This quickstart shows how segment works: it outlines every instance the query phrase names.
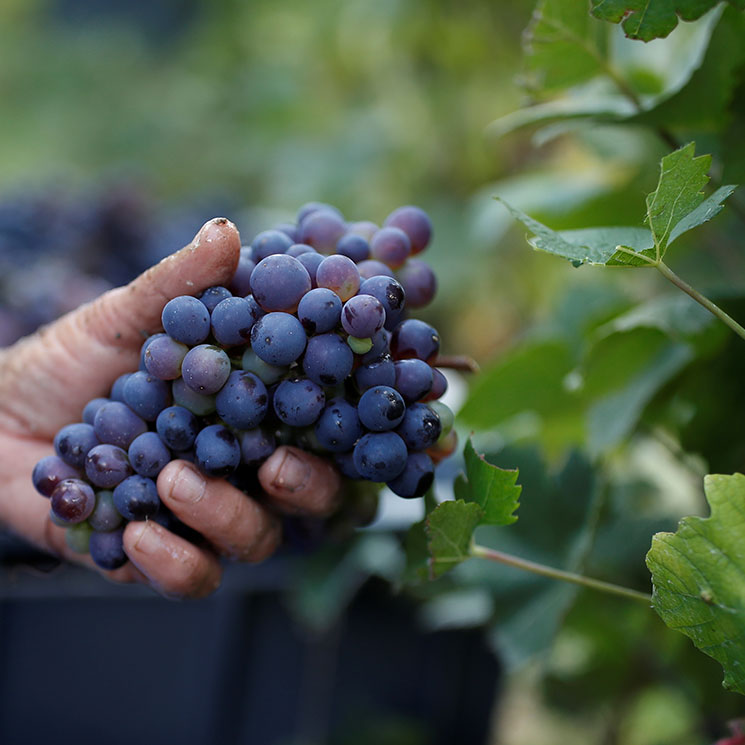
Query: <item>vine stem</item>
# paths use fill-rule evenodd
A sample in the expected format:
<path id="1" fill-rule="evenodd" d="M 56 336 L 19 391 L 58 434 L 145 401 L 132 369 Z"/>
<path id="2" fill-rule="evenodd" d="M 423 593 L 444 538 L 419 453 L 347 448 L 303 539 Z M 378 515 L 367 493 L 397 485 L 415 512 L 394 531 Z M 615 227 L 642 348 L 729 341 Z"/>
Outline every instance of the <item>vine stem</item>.
<path id="1" fill-rule="evenodd" d="M 517 568 L 542 576 L 570 583 L 650 604 L 651 596 L 647 594 L 628 588 L 592 578 L 579 574 L 561 570 L 524 559 L 476 544 L 472 544 L 470 551 L 471 556 L 481 558 Z"/>
<path id="2" fill-rule="evenodd" d="M 737 334 L 745 340 L 745 329 L 730 316 L 709 299 L 683 280 L 670 269 L 664 262 L 660 261 L 656 266 L 657 270 L 672 283 L 695 300 L 733 330 Z"/>

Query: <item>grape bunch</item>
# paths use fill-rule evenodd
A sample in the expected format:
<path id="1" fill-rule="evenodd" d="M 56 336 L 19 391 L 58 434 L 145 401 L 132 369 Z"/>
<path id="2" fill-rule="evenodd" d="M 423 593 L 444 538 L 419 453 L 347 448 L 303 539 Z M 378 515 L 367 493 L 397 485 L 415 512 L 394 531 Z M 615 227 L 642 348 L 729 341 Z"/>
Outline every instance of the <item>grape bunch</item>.
<path id="1" fill-rule="evenodd" d="M 229 287 L 209 287 L 198 297 L 183 295 L 170 300 L 162 310 L 163 331 L 147 338 L 141 348 L 139 371 L 120 375 L 106 398 L 94 398 L 83 408 L 82 422 L 65 425 L 54 438 L 55 453 L 36 464 L 32 476 L 35 489 L 50 500 L 52 521 L 67 528 L 67 542 L 75 551 L 88 552 L 99 566 L 112 570 L 126 561 L 121 539 L 126 521 L 154 519 L 175 532 L 187 531 L 159 500 L 156 484 L 158 474 L 171 459 L 187 459 L 211 477 L 225 477 L 246 491 L 259 466 L 279 445 L 291 444 L 333 459 L 341 473 L 350 479 L 384 483 L 396 494 L 407 499 L 422 496 L 434 481 L 434 464 L 454 450 L 453 415 L 439 399 L 447 388 L 446 378 L 436 366 L 441 341 L 436 330 L 424 321 L 407 317 L 408 310 L 427 306 L 436 292 L 436 279 L 430 267 L 418 257 L 431 238 L 431 221 L 421 209 L 407 205 L 394 211 L 380 228 L 372 222 L 346 222 L 337 209 L 317 202 L 302 206 L 296 222 L 259 233 L 249 246 L 242 247 L 238 266 Z"/>

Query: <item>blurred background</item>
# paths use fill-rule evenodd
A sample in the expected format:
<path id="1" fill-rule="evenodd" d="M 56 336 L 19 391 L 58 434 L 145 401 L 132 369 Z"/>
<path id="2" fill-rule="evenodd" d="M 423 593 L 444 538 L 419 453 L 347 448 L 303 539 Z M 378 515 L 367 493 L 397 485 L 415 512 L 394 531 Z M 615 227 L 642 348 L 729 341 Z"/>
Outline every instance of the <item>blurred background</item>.
<path id="1" fill-rule="evenodd" d="M 432 215 L 435 239 L 426 256 L 441 282 L 438 297 L 421 315 L 439 328 L 445 353 L 472 355 L 485 370 L 477 379 L 450 378 L 463 404 L 461 434 L 475 430 L 494 463 L 521 469 L 524 496 L 519 529 L 482 538 L 526 556 L 568 567 L 580 558 L 589 573 L 645 590 L 650 585 L 643 558 L 653 531 L 673 529 L 681 514 L 705 514 L 701 475 L 741 468 L 745 441 L 727 415 L 741 402 L 742 358 L 725 333 L 684 300 L 670 300 L 660 277 L 575 267 L 527 248 L 524 232 L 493 199 L 495 193 L 554 228 L 640 223 L 672 137 L 715 153 L 715 176 L 728 182 L 745 177 L 745 157 L 720 157 L 742 128 L 742 27 L 719 10 L 646 46 L 599 22 L 616 68 L 642 100 L 647 118 L 615 104 L 596 117 L 538 115 L 531 105 L 572 100 L 577 89 L 537 82 L 521 44 L 536 2 L 468 0 L 253 0 L 109 0 L 4 0 L 0 7 L 0 343 L 5 345 L 184 246 L 206 219 L 224 214 L 238 224 L 244 243 L 314 199 L 334 203 L 349 219 L 381 221 L 398 205 L 416 203 Z M 433 587 L 399 592 L 405 560 L 396 531 L 386 527 L 302 560 L 284 555 L 260 568 L 230 567 L 222 590 L 209 601 L 178 606 L 40 557 L 5 535 L 0 590 L 0 741 L 33 743 L 74 732 L 76 742 L 150 740 L 189 743 L 384 743 L 705 745 L 726 734 L 726 722 L 743 711 L 739 700 L 719 689 L 720 669 L 639 609 L 469 562 Z M 737 217 L 724 216 L 676 247 L 675 269 L 742 315 L 744 262 Z M 695 81 L 713 38 L 731 63 L 731 82 L 714 117 L 658 109 Z M 441 468 L 440 497 L 460 466 L 456 458 Z M 673 350 L 679 363 L 659 367 L 659 355 Z"/>

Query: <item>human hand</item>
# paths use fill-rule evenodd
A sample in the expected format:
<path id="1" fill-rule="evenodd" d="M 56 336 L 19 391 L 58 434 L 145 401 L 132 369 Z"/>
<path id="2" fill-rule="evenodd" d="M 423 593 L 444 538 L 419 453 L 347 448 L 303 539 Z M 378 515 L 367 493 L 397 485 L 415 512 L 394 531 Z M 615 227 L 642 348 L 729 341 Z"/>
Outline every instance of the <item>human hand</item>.
<path id="1" fill-rule="evenodd" d="M 52 439 L 61 426 L 80 420 L 83 406 L 94 397 L 105 396 L 118 375 L 137 369 L 141 345 L 145 337 L 159 329 L 162 308 L 169 299 L 184 294 L 195 295 L 209 286 L 228 284 L 237 264 L 241 244 L 235 226 L 223 217 L 206 222 L 190 245 L 160 262 L 125 287 L 114 289 L 0 352 L 0 478 L 4 486 L 0 494 L 0 523 L 39 546 L 66 559 L 95 567 L 90 557 L 74 553 L 67 546 L 63 528 L 54 525 L 49 518 L 49 502 L 34 490 L 30 474 L 36 462 L 53 452 Z M 341 480 L 329 462 L 292 447 L 280 447 L 258 470 L 259 481 L 268 498 L 260 504 L 223 480 L 205 477 L 190 463 L 179 460 L 170 462 L 157 477 L 159 498 L 184 523 L 204 536 L 208 545 L 200 547 L 172 533 L 154 521 L 130 522 L 124 532 L 124 548 L 131 562 L 114 571 L 98 571 L 118 582 L 143 582 L 168 597 L 201 597 L 217 589 L 221 578 L 219 555 L 242 561 L 259 562 L 272 554 L 280 542 L 280 524 L 276 511 L 323 515 L 334 508 Z"/>

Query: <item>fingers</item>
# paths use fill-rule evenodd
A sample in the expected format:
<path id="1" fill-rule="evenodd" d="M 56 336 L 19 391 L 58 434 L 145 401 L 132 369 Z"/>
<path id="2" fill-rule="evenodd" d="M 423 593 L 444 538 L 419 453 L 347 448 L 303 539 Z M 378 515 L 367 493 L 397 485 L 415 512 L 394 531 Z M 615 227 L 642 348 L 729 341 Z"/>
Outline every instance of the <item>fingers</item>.
<path id="1" fill-rule="evenodd" d="M 337 504 L 341 482 L 338 472 L 328 461 L 294 447 L 285 446 L 277 449 L 273 454 L 260 468 L 258 474 L 261 485 L 264 490 L 283 511 L 296 514 L 325 515 L 332 511 Z"/>
<path id="2" fill-rule="evenodd" d="M 217 589 L 220 583 L 222 572 L 218 559 L 215 555 L 171 533 L 153 520 L 138 522 L 130 522 L 124 532 L 124 549 L 133 565 L 145 576 L 152 587 L 165 596 L 173 598 L 198 598 L 207 596 Z"/>
<path id="3" fill-rule="evenodd" d="M 262 506 L 222 479 L 207 478 L 192 465 L 184 461 L 174 461 L 167 465 L 159 475 L 157 485 L 162 500 L 179 519 L 202 534 L 221 554 L 233 559 L 256 562 L 267 558 L 278 546 L 281 533 L 279 520 Z"/>
<path id="4" fill-rule="evenodd" d="M 167 301 L 181 294 L 196 294 L 211 285 L 228 283 L 235 270 L 240 252 L 240 238 L 234 225 L 224 218 L 217 218 L 205 224 L 190 245 L 151 268 L 127 286 L 113 290 L 5 350 L 0 365 L 0 427 L 12 432 L 51 438 L 60 426 L 79 419 L 83 406 L 92 398 L 106 394 L 113 380 L 123 373 L 136 369 L 140 346 L 145 336 L 159 329 L 162 309 Z"/>

